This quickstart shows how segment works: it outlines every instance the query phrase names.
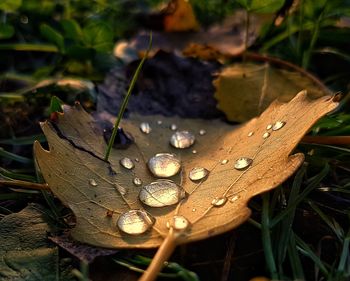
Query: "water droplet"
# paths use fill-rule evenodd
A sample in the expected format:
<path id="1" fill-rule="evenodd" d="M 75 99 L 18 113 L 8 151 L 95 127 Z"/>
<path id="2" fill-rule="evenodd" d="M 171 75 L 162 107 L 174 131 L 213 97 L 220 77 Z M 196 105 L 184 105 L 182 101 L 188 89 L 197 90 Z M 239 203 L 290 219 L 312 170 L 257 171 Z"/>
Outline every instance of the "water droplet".
<path id="1" fill-rule="evenodd" d="M 285 121 L 278 121 L 273 125 L 272 130 L 275 131 L 276 131 L 282 128 L 286 123 Z"/>
<path id="2" fill-rule="evenodd" d="M 180 215 L 175 215 L 170 222 L 167 222 L 167 226 L 168 228 L 172 227 L 176 230 L 181 231 L 183 231 L 190 227 L 190 222 L 185 217 Z"/>
<path id="3" fill-rule="evenodd" d="M 129 169 L 133 169 L 135 165 L 134 165 L 133 161 L 129 158 L 127 157 L 125 157 L 120 160 L 120 164 L 125 168 L 131 170 Z"/>
<path id="4" fill-rule="evenodd" d="M 268 130 L 269 130 L 274 126 L 272 124 L 268 124 L 266 128 Z"/>
<path id="5" fill-rule="evenodd" d="M 248 133 L 248 137 L 250 137 L 254 135 L 254 132 L 252 131 Z"/>
<path id="6" fill-rule="evenodd" d="M 192 153 L 195 154 L 197 153 L 197 150 L 193 150 Z"/>
<path id="7" fill-rule="evenodd" d="M 206 130 L 202 129 L 199 131 L 199 135 L 203 136 L 204 135 L 206 134 Z"/>
<path id="8" fill-rule="evenodd" d="M 211 203 L 214 207 L 222 207 L 227 202 L 227 198 L 225 197 L 217 197 L 213 199 Z"/>
<path id="9" fill-rule="evenodd" d="M 196 210 L 196 208 L 194 208 L 193 207 L 192 212 L 195 212 Z"/>
<path id="10" fill-rule="evenodd" d="M 223 159 L 221 162 L 222 165 L 224 165 L 228 163 L 230 161 L 227 159 Z"/>
<path id="11" fill-rule="evenodd" d="M 175 147 L 176 148 L 181 148 L 181 149 L 190 147 L 195 141 L 195 136 L 191 133 L 188 131 L 180 131 L 176 132 L 171 136 L 170 141 L 171 145 Z"/>
<path id="12" fill-rule="evenodd" d="M 153 225 L 155 221 L 155 219 L 149 214 L 145 211 L 141 210 L 129 210 L 121 215 L 118 219 L 117 224 L 118 228 L 122 231 L 127 234 L 134 235 L 139 235 L 144 233 L 150 229 Z"/>
<path id="13" fill-rule="evenodd" d="M 158 153 L 149 160 L 148 163 L 149 170 L 157 177 L 166 178 L 173 176 L 179 172 L 181 167 L 181 163 L 180 161 L 175 154 L 167 153 Z"/>
<path id="14" fill-rule="evenodd" d="M 149 184 L 145 186 L 140 190 L 139 197 L 140 201 L 146 205 L 152 207 L 159 207 L 170 206 L 176 204 L 185 197 L 185 192 L 183 188 L 172 181 L 168 180 L 160 179 Z"/>
<path id="15" fill-rule="evenodd" d="M 140 178 L 136 177 L 133 179 L 133 184 L 136 186 L 141 186 L 142 184 L 142 180 Z"/>
<path id="16" fill-rule="evenodd" d="M 98 186 L 97 182 L 93 179 L 89 179 L 89 184 L 94 187 Z"/>
<path id="17" fill-rule="evenodd" d="M 263 139 L 267 139 L 270 135 L 270 133 L 269 132 L 265 132 L 263 135 Z"/>
<path id="18" fill-rule="evenodd" d="M 234 168 L 238 170 L 243 170 L 247 168 L 252 164 L 253 160 L 250 158 L 246 157 L 242 157 L 238 159 L 237 159 L 235 163 Z"/>
<path id="19" fill-rule="evenodd" d="M 162 120 L 158 120 L 157 123 L 159 125 L 161 125 L 163 123 Z"/>
<path id="20" fill-rule="evenodd" d="M 135 160 L 134 158 L 135 162 L 139 162 L 140 161 L 139 158 L 135 158 Z"/>
<path id="21" fill-rule="evenodd" d="M 173 131 L 177 130 L 177 125 L 175 124 L 171 124 L 170 129 Z"/>
<path id="22" fill-rule="evenodd" d="M 238 197 L 240 196 L 237 195 L 233 196 L 230 200 L 230 202 L 234 202 L 238 200 L 240 198 Z"/>
<path id="23" fill-rule="evenodd" d="M 207 176 L 209 172 L 208 170 L 202 167 L 194 167 L 189 173 L 189 178 L 193 181 L 197 181 L 202 179 L 206 177 L 208 177 Z"/>
<path id="24" fill-rule="evenodd" d="M 147 134 L 149 134 L 152 130 L 152 128 L 151 128 L 149 123 L 145 122 L 142 122 L 140 125 L 140 129 L 142 133 Z"/>

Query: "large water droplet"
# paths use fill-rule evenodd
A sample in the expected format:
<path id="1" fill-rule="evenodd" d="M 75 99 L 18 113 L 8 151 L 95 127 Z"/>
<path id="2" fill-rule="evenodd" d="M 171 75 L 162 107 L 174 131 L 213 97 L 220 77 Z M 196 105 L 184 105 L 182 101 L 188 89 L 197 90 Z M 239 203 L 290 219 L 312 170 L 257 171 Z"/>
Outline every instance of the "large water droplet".
<path id="1" fill-rule="evenodd" d="M 145 122 L 142 122 L 140 125 L 140 129 L 142 133 L 147 134 L 149 134 L 152 130 L 152 128 L 151 128 L 149 123 Z"/>
<path id="2" fill-rule="evenodd" d="M 188 131 L 180 131 L 176 132 L 171 136 L 170 141 L 171 145 L 175 147 L 176 148 L 181 148 L 181 149 L 190 147 L 195 141 L 195 136 L 191 133 Z"/>
<path id="3" fill-rule="evenodd" d="M 155 221 L 155 219 L 149 214 L 145 211 L 141 210 L 129 210 L 121 215 L 118 219 L 117 224 L 118 228 L 123 232 L 127 234 L 134 235 L 139 235 L 144 233 L 150 229 L 153 225 Z"/>
<path id="4" fill-rule="evenodd" d="M 176 124 L 172 124 L 171 123 L 170 128 L 172 131 L 176 131 L 177 129 L 177 125 Z"/>
<path id="5" fill-rule="evenodd" d="M 206 169 L 202 167 L 194 167 L 189 173 L 189 178 L 193 181 L 197 181 L 203 179 L 208 176 L 209 171 Z"/>
<path id="6" fill-rule="evenodd" d="M 265 132 L 263 135 L 263 139 L 267 139 L 270 135 L 270 133 L 269 132 Z"/>
<path id="7" fill-rule="evenodd" d="M 135 165 L 134 165 L 133 161 L 129 158 L 127 157 L 125 157 L 120 160 L 120 164 L 125 168 L 131 170 L 129 169 L 133 169 Z"/>
<path id="8" fill-rule="evenodd" d="M 159 153 L 154 156 L 148 161 L 148 166 L 151 172 L 157 177 L 165 178 L 173 176 L 179 172 L 181 167 L 181 163 L 179 159 L 174 154 L 166 153 Z"/>
<path id="9" fill-rule="evenodd" d="M 235 163 L 234 168 L 238 170 L 243 170 L 247 168 L 252 164 L 253 160 L 250 158 L 246 157 L 242 157 L 238 159 L 237 159 Z"/>
<path id="10" fill-rule="evenodd" d="M 199 131 L 199 135 L 203 136 L 204 135 L 206 134 L 206 130 L 202 129 Z"/>
<path id="11" fill-rule="evenodd" d="M 142 180 L 140 178 L 136 177 L 133 179 L 133 184 L 136 186 L 141 186 L 142 184 Z"/>
<path id="12" fill-rule="evenodd" d="M 275 131 L 276 131 L 282 128 L 286 123 L 285 121 L 278 121 L 273 125 L 272 130 Z"/>
<path id="13" fill-rule="evenodd" d="M 190 222 L 183 216 L 179 215 L 175 215 L 172 219 L 172 220 L 167 222 L 167 226 L 168 228 L 172 227 L 176 230 L 181 231 L 183 231 L 189 228 L 190 224 Z"/>
<path id="14" fill-rule="evenodd" d="M 141 188 L 139 195 L 139 199 L 148 206 L 153 207 L 159 207 L 170 206 L 176 204 L 185 197 L 185 193 L 184 189 L 172 181 L 170 180 L 162 180 L 162 179 L 151 183 Z"/>
<path id="15" fill-rule="evenodd" d="M 94 187 L 98 186 L 97 182 L 93 179 L 89 179 L 89 184 Z"/>
<path id="16" fill-rule="evenodd" d="M 273 125 L 272 124 L 268 124 L 266 128 L 268 130 L 270 130 L 271 129 Z"/>
<path id="17" fill-rule="evenodd" d="M 211 203 L 214 207 L 222 207 L 227 202 L 227 198 L 225 197 L 217 197 L 213 199 Z"/>
<path id="18" fill-rule="evenodd" d="M 224 165 L 228 163 L 230 161 L 227 159 L 223 159 L 221 162 L 222 165 Z"/>

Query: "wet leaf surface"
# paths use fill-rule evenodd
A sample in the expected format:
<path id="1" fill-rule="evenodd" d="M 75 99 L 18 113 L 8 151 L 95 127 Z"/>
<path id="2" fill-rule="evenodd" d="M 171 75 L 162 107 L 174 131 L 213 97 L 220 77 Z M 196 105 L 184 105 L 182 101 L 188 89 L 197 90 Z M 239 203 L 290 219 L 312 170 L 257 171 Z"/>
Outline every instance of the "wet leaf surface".
<path id="1" fill-rule="evenodd" d="M 56 124 L 43 123 L 42 128 L 49 142 L 49 151 L 43 150 L 39 143 L 35 143 L 35 156 L 44 178 L 55 195 L 75 213 L 77 223 L 71 235 L 79 241 L 93 245 L 111 248 L 145 248 L 159 246 L 167 235 L 169 226 L 183 231 L 183 235 L 177 243 L 199 240 L 222 233 L 239 225 L 249 217 L 250 211 L 247 207 L 247 203 L 251 197 L 274 188 L 294 173 L 304 159 L 302 154 L 289 155 L 302 137 L 319 118 L 336 107 L 337 103 L 328 96 L 312 101 L 307 100 L 305 92 L 301 92 L 290 102 L 286 104 L 274 103 L 259 117 L 238 128 L 233 127 L 219 121 L 194 120 L 156 116 L 134 116 L 122 122 L 122 127 L 134 137 L 135 143 L 125 150 L 113 149 L 108 162 L 102 161 L 106 147 L 102 132 L 93 118 L 78 105 L 73 108 L 64 106 L 64 114 L 60 114 Z M 175 154 L 181 159 L 182 167 L 181 173 L 169 178 L 186 191 L 187 196 L 176 205 L 161 207 L 149 207 L 139 201 L 139 193 L 142 187 L 133 184 L 134 178 L 139 177 L 145 185 L 157 180 L 148 170 L 147 161 L 156 154 L 165 152 Z M 146 211 L 154 220 L 148 230 L 136 235 L 128 235 L 117 227 L 118 219 L 132 209 Z M 192 132 L 196 138 L 192 147 L 185 149 L 178 149 L 170 145 L 170 137 L 174 133 L 170 128 L 172 124 L 176 124 L 179 130 L 186 130 Z M 200 182 L 191 181 L 188 174 L 195 167 L 203 167 L 209 171 L 209 176 Z M 129 171 L 120 165 L 120 159 L 125 157 L 135 160 L 135 167 Z M 236 161 L 244 156 L 252 160 L 244 169 L 234 169 Z M 148 122 L 153 131 L 145 135 L 139 128 L 140 122 Z M 269 124 L 274 125 L 284 122 L 284 126 L 277 130 L 267 129 Z M 137 215 L 139 225 L 145 215 Z M 267 131 L 271 134 L 268 138 L 262 138 Z M 132 218 L 125 222 L 133 226 Z"/>

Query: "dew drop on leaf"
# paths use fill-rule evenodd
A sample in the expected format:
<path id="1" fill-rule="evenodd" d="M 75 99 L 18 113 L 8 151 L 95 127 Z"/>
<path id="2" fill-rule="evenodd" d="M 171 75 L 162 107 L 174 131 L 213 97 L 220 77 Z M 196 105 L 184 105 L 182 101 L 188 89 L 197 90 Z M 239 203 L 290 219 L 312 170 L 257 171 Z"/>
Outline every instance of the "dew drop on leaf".
<path id="1" fill-rule="evenodd" d="M 199 135 L 203 136 L 204 135 L 206 134 L 206 130 L 202 129 L 199 131 Z"/>
<path id="2" fill-rule="evenodd" d="M 152 207 L 159 207 L 170 206 L 176 204 L 185 197 L 185 192 L 183 188 L 172 181 L 168 180 L 160 179 L 149 184 L 145 186 L 140 190 L 139 197 L 140 201 L 146 205 Z"/>
<path id="3" fill-rule="evenodd" d="M 190 147 L 195 141 L 195 137 L 191 132 L 187 131 L 180 131 L 176 132 L 171 136 L 170 141 L 171 145 L 175 147 L 175 148 L 179 148 L 182 149 Z"/>
<path id="4" fill-rule="evenodd" d="M 225 197 L 217 197 L 213 199 L 211 203 L 214 207 L 220 207 L 224 206 L 227 201 L 227 198 Z"/>
<path id="5" fill-rule="evenodd" d="M 141 210 L 137 210 L 133 209 L 126 212 L 120 215 L 117 222 L 117 227 L 123 232 L 127 234 L 134 235 L 139 235 L 144 233 L 150 229 L 153 225 L 155 221 L 155 219 L 149 214 L 145 211 Z"/>
<path id="6" fill-rule="evenodd" d="M 282 121 L 278 121 L 273 125 L 272 130 L 275 131 L 276 131 L 282 128 L 286 123 L 287 122 Z"/>
<path id="7" fill-rule="evenodd" d="M 134 165 L 133 161 L 129 158 L 127 157 L 125 157 L 120 160 L 120 164 L 125 168 L 131 170 L 129 169 L 133 169 L 135 165 Z"/>
<path id="8" fill-rule="evenodd" d="M 170 129 L 173 131 L 177 130 L 177 125 L 175 124 L 171 124 Z"/>
<path id="9" fill-rule="evenodd" d="M 197 150 L 193 150 L 192 153 L 195 154 L 197 153 Z"/>
<path id="10" fill-rule="evenodd" d="M 193 181 L 198 181 L 207 177 L 207 176 L 209 172 L 208 170 L 202 167 L 194 167 L 189 173 L 189 178 Z"/>
<path id="11" fill-rule="evenodd" d="M 159 125 L 161 125 L 163 123 L 162 120 L 158 120 L 157 123 Z"/>
<path id="12" fill-rule="evenodd" d="M 173 176 L 179 172 L 181 167 L 181 162 L 177 157 L 176 155 L 169 153 L 159 153 L 154 156 L 148 161 L 148 165 L 149 169 L 155 177 L 165 178 Z"/>
<path id="13" fill-rule="evenodd" d="M 254 132 L 252 131 L 248 133 L 248 137 L 250 137 L 254 135 Z"/>
<path id="14" fill-rule="evenodd" d="M 223 159 L 221 162 L 222 165 L 224 165 L 228 163 L 230 161 L 227 159 Z"/>
<path id="15" fill-rule="evenodd" d="M 239 157 L 241 158 L 237 159 L 234 165 L 234 168 L 238 170 L 243 170 L 247 168 L 252 164 L 253 160 L 251 158 L 245 157 Z"/>
<path id="16" fill-rule="evenodd" d="M 268 130 L 269 130 L 274 126 L 272 124 L 268 124 L 266 128 Z"/>
<path id="17" fill-rule="evenodd" d="M 167 226 L 168 228 L 172 227 L 176 230 L 181 231 L 183 231 L 189 228 L 190 224 L 190 222 L 184 216 L 178 215 L 176 215 L 171 219 L 172 220 L 167 222 Z"/>
<path id="18" fill-rule="evenodd" d="M 94 187 L 98 186 L 97 182 L 93 179 L 89 179 L 89 184 Z"/>
<path id="19" fill-rule="evenodd" d="M 136 177 L 133 179 L 133 184 L 136 186 L 141 186 L 142 184 L 142 180 L 140 178 Z"/>
<path id="20" fill-rule="evenodd" d="M 140 129 L 142 133 L 147 134 L 149 134 L 152 130 L 152 128 L 151 128 L 149 123 L 145 122 L 142 122 L 140 125 Z"/>
<path id="21" fill-rule="evenodd" d="M 267 139 L 270 135 L 270 133 L 269 132 L 265 132 L 263 135 L 263 139 Z"/>
<path id="22" fill-rule="evenodd" d="M 238 197 L 240 196 L 237 195 L 233 196 L 230 200 L 230 202 L 234 202 L 238 200 L 240 198 Z"/>

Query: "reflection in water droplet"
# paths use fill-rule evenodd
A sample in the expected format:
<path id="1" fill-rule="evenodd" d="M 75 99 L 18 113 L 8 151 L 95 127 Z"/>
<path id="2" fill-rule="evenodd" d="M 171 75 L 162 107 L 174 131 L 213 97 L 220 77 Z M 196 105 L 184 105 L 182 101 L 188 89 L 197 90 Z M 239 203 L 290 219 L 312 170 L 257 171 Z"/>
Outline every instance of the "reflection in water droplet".
<path id="1" fill-rule="evenodd" d="M 225 159 L 221 161 L 221 164 L 224 165 L 228 163 L 230 161 L 227 159 Z"/>
<path id="2" fill-rule="evenodd" d="M 153 225 L 155 221 L 155 219 L 149 214 L 145 211 L 141 210 L 129 210 L 121 215 L 118 219 L 117 224 L 118 228 L 122 231 L 127 234 L 134 235 L 139 235 L 144 233 L 150 229 Z"/>
<path id="3" fill-rule="evenodd" d="M 250 137 L 254 135 L 254 132 L 252 131 L 248 133 L 248 137 Z"/>
<path id="4" fill-rule="evenodd" d="M 147 134 L 149 134 L 152 130 L 152 128 L 151 128 L 149 123 L 145 122 L 142 122 L 140 125 L 140 129 L 142 133 Z"/>
<path id="5" fill-rule="evenodd" d="M 172 220 L 167 222 L 167 226 L 168 228 L 172 227 L 176 230 L 181 231 L 185 230 L 190 227 L 190 222 L 183 216 L 179 215 L 175 215 L 172 219 Z"/>
<path id="6" fill-rule="evenodd" d="M 202 129 L 199 131 L 199 135 L 203 136 L 204 135 L 206 134 L 206 130 Z"/>
<path id="7" fill-rule="evenodd" d="M 170 129 L 173 131 L 177 130 L 177 125 L 175 124 L 171 124 Z"/>
<path id="8" fill-rule="evenodd" d="M 165 178 L 173 176 L 179 172 L 181 167 L 181 163 L 179 159 L 174 154 L 166 153 L 158 153 L 149 160 L 148 163 L 149 170 L 157 177 Z"/>
<path id="9" fill-rule="evenodd" d="M 227 198 L 225 197 L 217 197 L 213 199 L 211 203 L 214 207 L 222 207 L 227 202 Z"/>
<path id="10" fill-rule="evenodd" d="M 120 162 L 120 163 L 124 168 L 129 169 L 129 170 L 134 168 L 134 164 L 132 160 L 130 158 L 126 157 L 125 157 L 121 159 Z"/>
<path id="11" fill-rule="evenodd" d="M 263 139 L 267 139 L 270 135 L 270 133 L 269 132 L 265 132 L 263 135 Z"/>
<path id="12" fill-rule="evenodd" d="M 171 136 L 170 141 L 171 145 L 175 147 L 176 148 L 181 148 L 181 149 L 190 147 L 195 141 L 195 136 L 191 133 L 188 131 L 180 131 L 176 132 Z"/>
<path id="13" fill-rule="evenodd" d="M 286 123 L 285 121 L 278 121 L 273 125 L 272 130 L 275 131 L 276 131 L 282 128 Z"/>
<path id="14" fill-rule="evenodd" d="M 89 179 L 89 184 L 92 186 L 96 187 L 98 185 L 96 181 L 93 179 Z"/>
<path id="15" fill-rule="evenodd" d="M 235 196 L 233 196 L 230 200 L 230 202 L 234 202 L 238 200 L 239 198 L 239 196 L 237 195 Z"/>
<path id="16" fill-rule="evenodd" d="M 208 177 L 207 176 L 209 172 L 208 170 L 202 167 L 194 167 L 189 173 L 189 178 L 193 181 L 197 181 L 202 179 L 206 177 Z"/>
<path id="17" fill-rule="evenodd" d="M 133 184 L 136 186 L 141 186 L 142 184 L 142 180 L 140 178 L 136 177 L 133 179 Z"/>
<path id="18" fill-rule="evenodd" d="M 161 179 L 151 183 L 145 186 L 140 190 L 139 197 L 140 201 L 146 205 L 152 207 L 159 207 L 170 206 L 176 204 L 185 197 L 185 192 L 183 188 L 170 180 L 165 180 Z"/>
<path id="19" fill-rule="evenodd" d="M 238 170 L 243 170 L 247 168 L 252 164 L 253 160 L 250 158 L 246 157 L 242 157 L 238 159 L 237 159 L 235 163 L 234 168 Z"/>
<path id="20" fill-rule="evenodd" d="M 195 154 L 197 153 L 197 150 L 193 150 L 192 153 Z"/>
<path id="21" fill-rule="evenodd" d="M 271 129 L 273 125 L 272 124 L 268 124 L 266 128 L 268 130 L 270 130 Z"/>

